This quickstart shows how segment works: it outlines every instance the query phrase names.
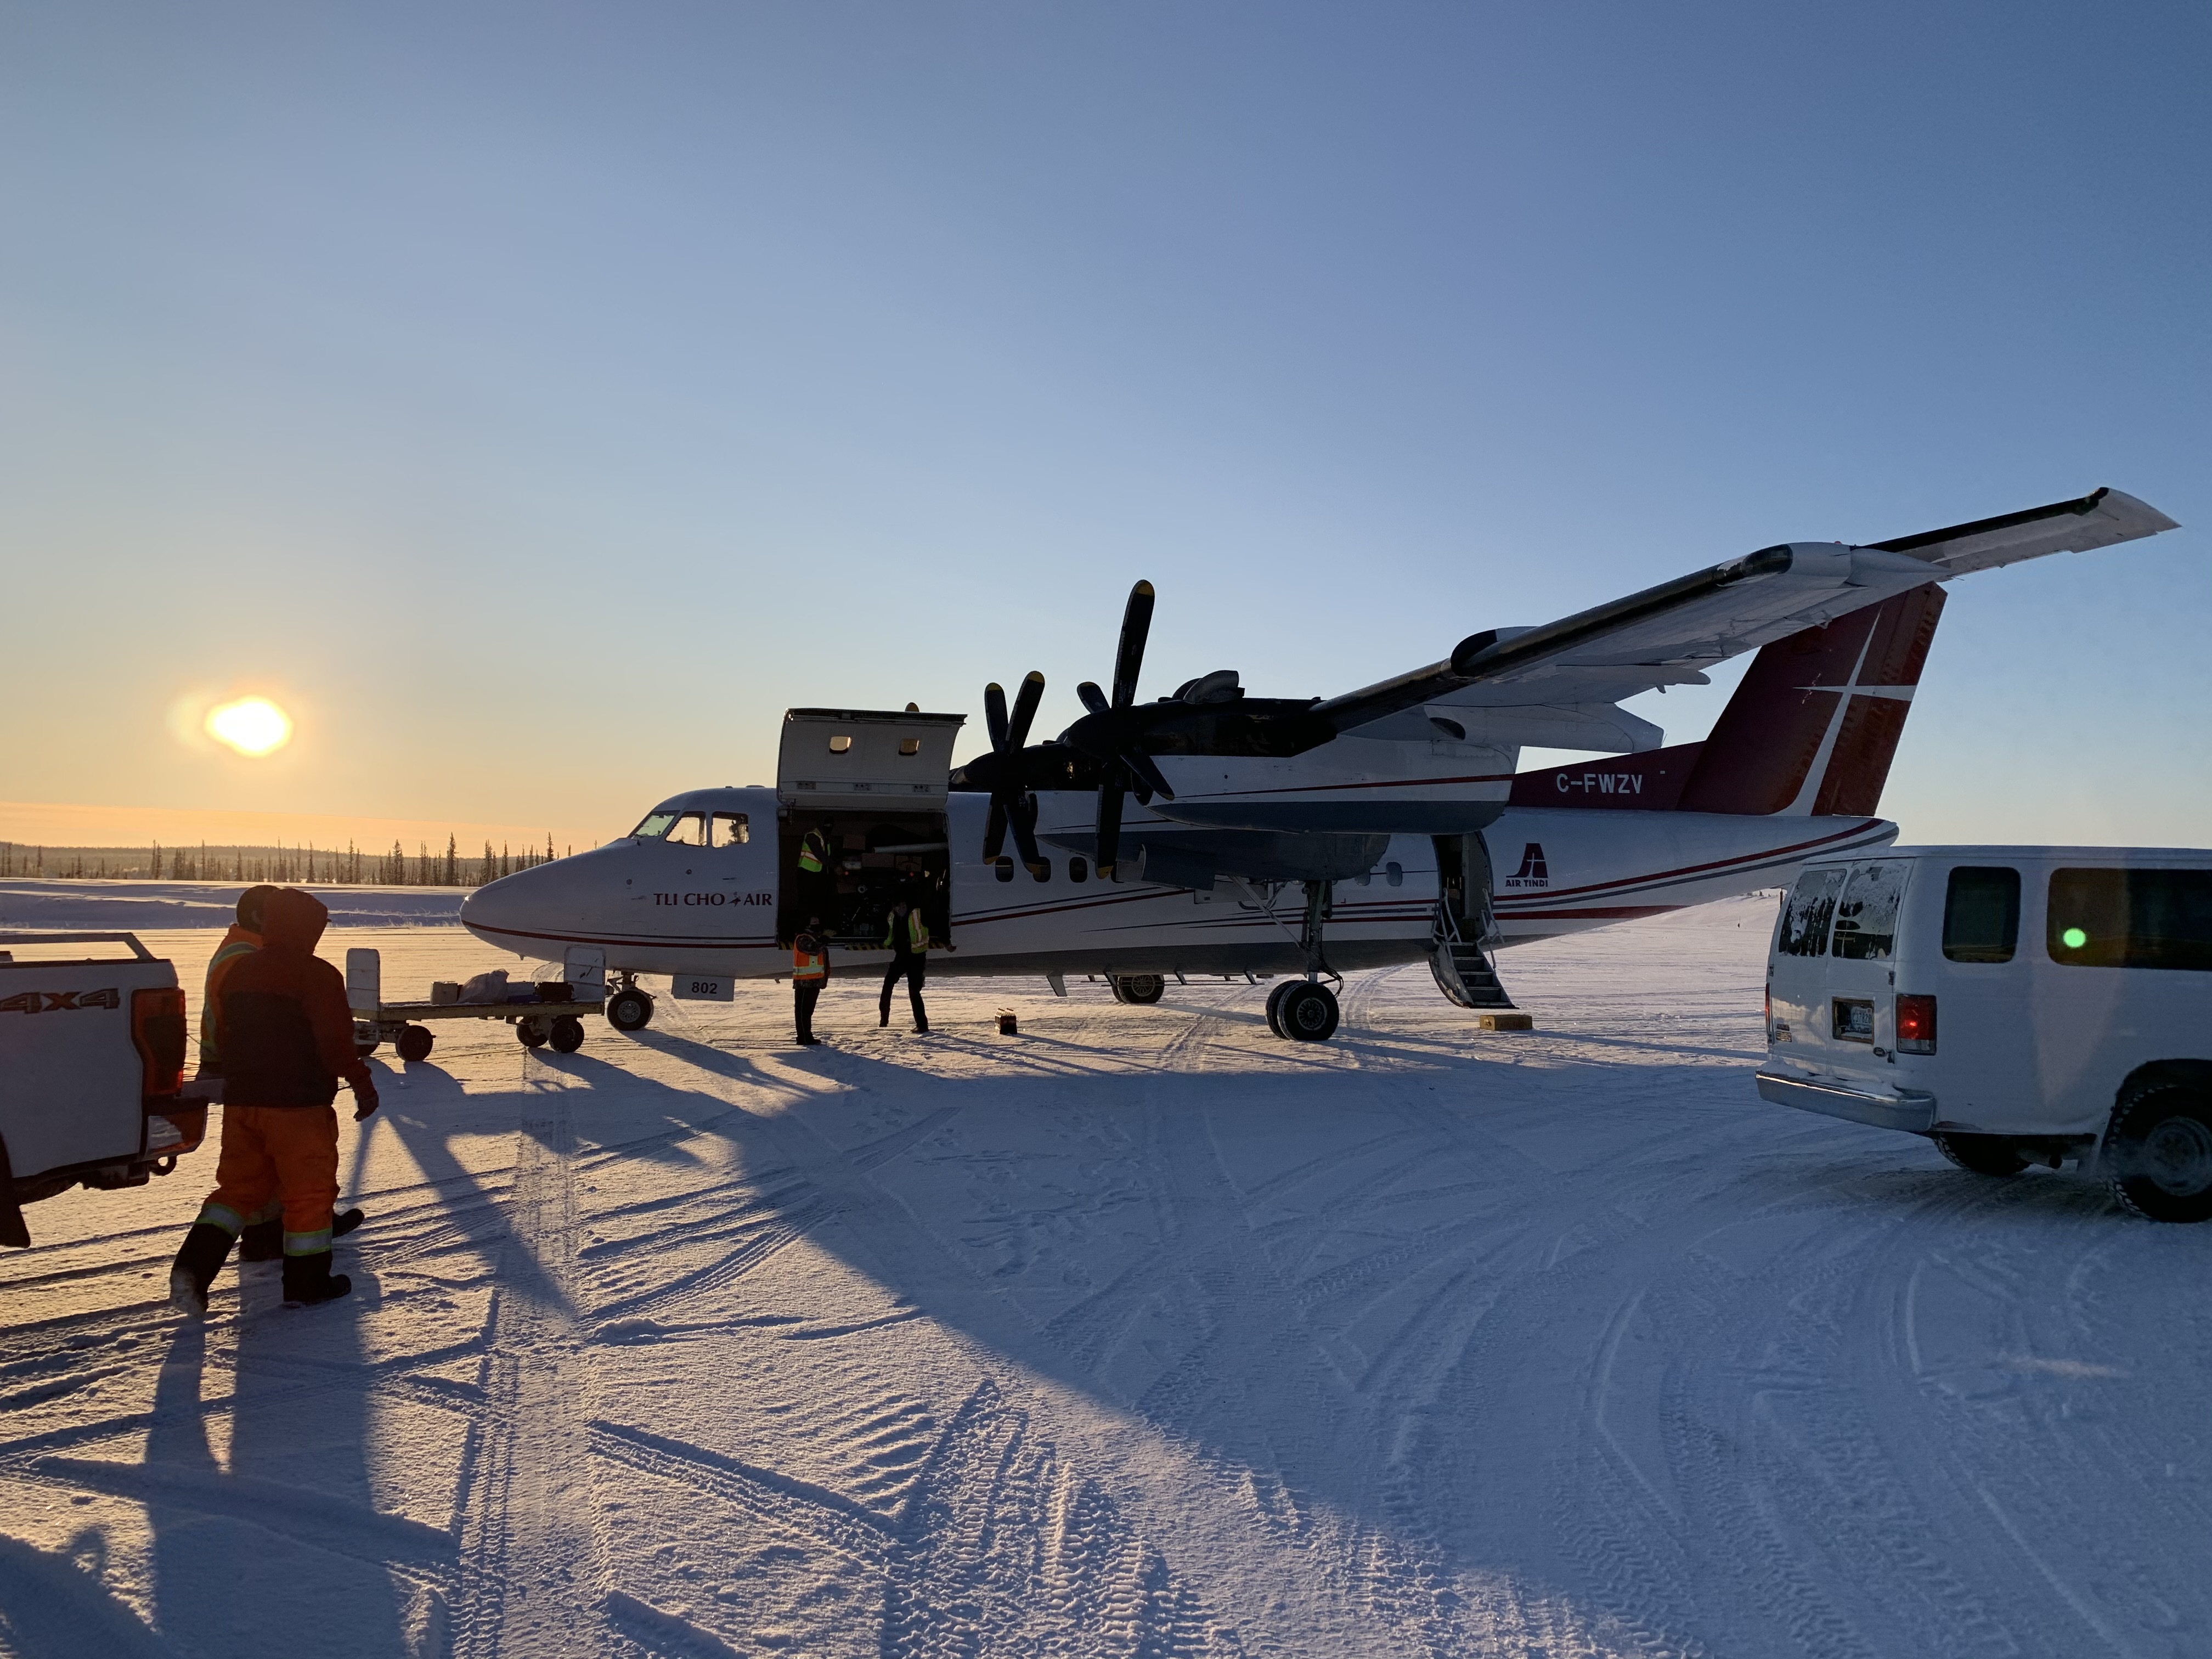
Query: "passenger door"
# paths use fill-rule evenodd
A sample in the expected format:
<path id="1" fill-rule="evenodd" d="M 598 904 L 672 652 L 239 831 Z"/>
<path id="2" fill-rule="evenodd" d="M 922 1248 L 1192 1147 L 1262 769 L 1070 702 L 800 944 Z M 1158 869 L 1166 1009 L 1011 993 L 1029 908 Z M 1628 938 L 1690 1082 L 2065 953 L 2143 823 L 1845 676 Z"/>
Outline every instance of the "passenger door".
<path id="1" fill-rule="evenodd" d="M 1936 931 L 1935 939 L 1913 939 L 1896 989 L 1936 997 L 1936 1052 L 1931 1061 L 1905 1056 L 1901 1070 L 1926 1076 L 1938 1098 L 1941 1121 L 1974 1127 L 2014 1127 L 2032 1114 L 2038 1094 L 2034 1048 L 2021 1027 L 2033 1018 L 2028 991 L 2031 963 L 2020 953 L 2024 882 L 2017 866 L 1994 864 L 1956 866 L 1943 872 L 1940 903 L 1932 894 L 1915 902 L 1915 921 Z"/>

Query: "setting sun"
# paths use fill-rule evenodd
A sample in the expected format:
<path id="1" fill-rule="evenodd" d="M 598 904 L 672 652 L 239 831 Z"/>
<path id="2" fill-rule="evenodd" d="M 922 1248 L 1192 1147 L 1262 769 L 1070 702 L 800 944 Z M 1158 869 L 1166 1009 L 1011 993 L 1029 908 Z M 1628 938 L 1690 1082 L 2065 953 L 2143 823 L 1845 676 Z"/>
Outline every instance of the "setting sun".
<path id="1" fill-rule="evenodd" d="M 205 726 L 208 733 L 240 753 L 250 757 L 263 757 L 283 746 L 289 740 L 293 729 L 291 720 L 282 709 L 264 697 L 249 697 L 216 707 L 206 716 Z"/>

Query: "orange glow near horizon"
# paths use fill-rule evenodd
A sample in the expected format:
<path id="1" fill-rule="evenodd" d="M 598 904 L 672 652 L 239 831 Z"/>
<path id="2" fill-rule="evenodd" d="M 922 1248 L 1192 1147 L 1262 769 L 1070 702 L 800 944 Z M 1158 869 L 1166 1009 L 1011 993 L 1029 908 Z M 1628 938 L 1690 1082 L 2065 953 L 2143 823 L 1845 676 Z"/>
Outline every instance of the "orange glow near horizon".
<path id="1" fill-rule="evenodd" d="M 271 753 L 290 741 L 294 725 L 285 712 L 266 698 L 255 696 L 222 704 L 210 710 L 204 720 L 207 733 L 241 755 L 257 758 Z"/>

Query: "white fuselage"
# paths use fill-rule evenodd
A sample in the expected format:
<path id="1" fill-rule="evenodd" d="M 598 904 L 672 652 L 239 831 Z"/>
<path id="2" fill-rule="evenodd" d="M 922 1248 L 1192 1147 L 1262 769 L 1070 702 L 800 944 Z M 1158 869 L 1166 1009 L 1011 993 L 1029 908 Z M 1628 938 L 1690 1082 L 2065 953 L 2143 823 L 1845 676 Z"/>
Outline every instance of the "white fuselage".
<path id="1" fill-rule="evenodd" d="M 1304 898 L 1295 884 L 1273 888 L 1220 880 L 1207 892 L 1147 883 L 1073 879 L 1081 861 L 1049 838 L 1052 825 L 1087 823 L 1091 796 L 1045 794 L 1040 817 L 1050 875 L 1042 882 L 1017 866 L 1011 882 L 980 859 L 988 798 L 957 793 L 950 799 L 951 950 L 930 952 L 933 975 L 1279 973 L 1304 969 L 1297 933 Z M 462 923 L 487 943 L 528 959 L 557 962 L 572 945 L 602 946 L 613 972 L 768 978 L 789 973 L 792 953 L 776 940 L 780 878 L 774 834 L 716 848 L 629 837 L 501 879 L 473 892 L 462 905 Z M 1504 943 L 1526 942 L 1786 884 L 1804 860 L 1889 843 L 1896 826 L 1879 818 L 1743 816 L 1628 811 L 1535 810 L 1508 807 L 1485 834 L 1494 862 L 1493 902 Z M 1440 893 L 1435 844 L 1427 835 L 1397 835 L 1366 878 L 1336 882 L 1325 941 L 1329 965 L 1348 970 L 1419 960 L 1429 952 Z M 679 799 L 689 809 L 740 812 L 763 828 L 778 822 L 775 790 L 701 790 Z M 836 963 L 858 968 L 889 961 L 888 951 L 840 949 Z M 1132 806 L 1131 829 L 1157 821 Z"/>

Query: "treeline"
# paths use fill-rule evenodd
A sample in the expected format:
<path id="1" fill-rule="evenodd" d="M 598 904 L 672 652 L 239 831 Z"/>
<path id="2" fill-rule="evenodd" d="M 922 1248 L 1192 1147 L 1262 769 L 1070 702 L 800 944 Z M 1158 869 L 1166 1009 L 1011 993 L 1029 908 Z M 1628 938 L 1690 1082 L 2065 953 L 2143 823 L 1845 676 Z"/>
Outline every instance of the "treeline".
<path id="1" fill-rule="evenodd" d="M 343 884 L 471 888 L 560 857 L 550 836 L 544 850 L 483 845 L 481 855 L 464 855 L 450 832 L 447 846 L 441 854 L 421 842 L 412 855 L 396 840 L 386 852 L 372 852 L 349 842 L 343 851 L 307 845 L 162 847 L 158 842 L 143 848 L 48 848 L 0 842 L 0 878 L 185 880 L 270 884 Z"/>

